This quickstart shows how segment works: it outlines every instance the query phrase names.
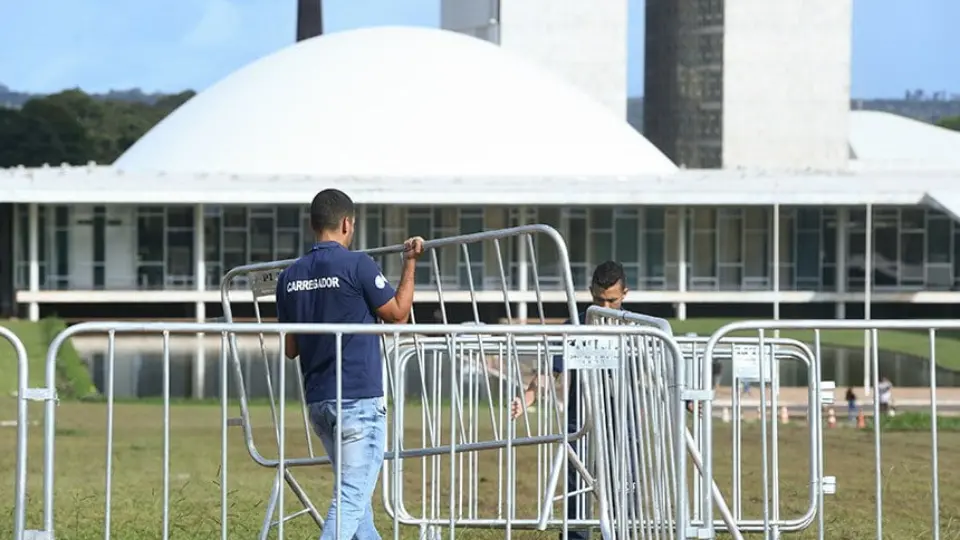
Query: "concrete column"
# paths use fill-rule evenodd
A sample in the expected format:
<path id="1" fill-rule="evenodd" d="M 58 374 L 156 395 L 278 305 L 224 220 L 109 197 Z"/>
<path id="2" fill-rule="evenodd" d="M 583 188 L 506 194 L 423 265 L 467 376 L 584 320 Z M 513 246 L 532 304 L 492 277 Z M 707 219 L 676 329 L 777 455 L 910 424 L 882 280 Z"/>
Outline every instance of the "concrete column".
<path id="1" fill-rule="evenodd" d="M 28 209 L 28 252 L 29 274 L 29 290 L 32 295 L 36 295 L 39 291 L 39 235 L 43 232 L 39 230 L 39 209 L 37 203 L 30 203 Z M 35 298 L 29 304 L 29 320 L 35 322 L 39 320 L 39 305 Z"/>
<path id="2" fill-rule="evenodd" d="M 518 257 L 517 266 L 519 275 L 518 278 L 518 289 L 521 294 L 525 294 L 528 289 L 528 276 L 529 272 L 528 253 L 528 242 L 526 236 L 520 236 L 515 239 L 519 242 L 518 251 Z M 516 304 L 515 309 L 517 320 L 523 322 L 528 318 L 527 301 L 523 301 Z M 526 225 L 528 220 L 527 211 L 526 207 L 519 208 L 519 226 Z"/>
<path id="3" fill-rule="evenodd" d="M 204 216 L 204 204 L 195 204 L 194 209 L 194 252 L 195 274 L 195 289 L 197 293 L 197 298 L 195 304 L 195 316 L 198 323 L 204 322 L 206 318 L 203 294 L 206 289 Z M 196 345 L 192 389 L 192 396 L 196 399 L 203 399 L 204 393 L 206 364 L 205 359 L 204 334 L 199 332 L 196 336 Z"/>
<path id="4" fill-rule="evenodd" d="M 678 235 L 678 289 L 680 293 L 685 293 L 687 290 L 688 277 L 687 276 L 687 221 L 686 217 L 687 211 L 687 206 L 679 206 L 678 211 L 679 216 Z M 677 304 L 677 318 L 680 320 L 686 320 L 687 316 L 686 302 L 682 300 Z M 681 297 L 685 296 L 681 294 Z"/>

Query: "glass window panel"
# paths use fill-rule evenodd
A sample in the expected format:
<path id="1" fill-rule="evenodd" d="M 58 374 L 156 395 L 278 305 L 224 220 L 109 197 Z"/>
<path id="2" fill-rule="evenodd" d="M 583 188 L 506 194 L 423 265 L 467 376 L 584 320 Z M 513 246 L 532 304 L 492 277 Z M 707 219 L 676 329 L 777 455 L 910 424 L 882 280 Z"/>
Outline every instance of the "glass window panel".
<path id="1" fill-rule="evenodd" d="M 912 230 L 924 230 L 925 226 L 925 219 L 926 215 L 924 209 L 920 208 L 905 208 L 901 210 L 901 225 L 903 229 Z"/>
<path id="2" fill-rule="evenodd" d="M 367 249 L 381 246 L 385 244 L 383 237 L 383 231 L 382 212 L 379 207 L 372 207 L 367 209 L 366 218 L 366 222 L 360 234 L 365 234 L 365 240 Z"/>
<path id="3" fill-rule="evenodd" d="M 412 213 L 408 217 L 408 232 L 410 236 L 419 236 L 427 239 L 431 237 L 432 229 L 431 219 L 429 215 L 425 216 L 419 216 Z"/>
<path id="4" fill-rule="evenodd" d="M 795 261 L 797 279 L 809 284 L 814 283 L 819 283 L 820 269 L 821 265 L 820 254 L 820 235 L 819 230 L 807 230 L 798 231 L 796 245 L 797 252 L 796 263 Z"/>
<path id="5" fill-rule="evenodd" d="M 715 253 L 716 249 L 715 240 L 715 234 L 712 232 L 696 232 L 691 235 L 692 242 L 690 248 L 692 277 L 716 277 L 715 258 Z"/>
<path id="6" fill-rule="evenodd" d="M 932 219 L 928 222 L 926 239 L 927 243 L 928 262 L 938 264 L 942 263 L 947 264 L 951 262 L 951 233 L 952 225 L 950 221 L 946 219 Z"/>
<path id="7" fill-rule="evenodd" d="M 541 277 L 554 277 L 560 275 L 559 264 L 559 255 L 554 241 L 545 235 L 538 235 L 535 237 L 537 246 L 537 260 L 539 267 Z M 560 230 L 561 215 L 561 211 L 559 207 L 543 207 L 538 209 L 538 222 L 549 225 Z"/>
<path id="8" fill-rule="evenodd" d="M 897 275 L 899 264 L 899 256 L 897 250 L 897 231 L 896 222 L 890 219 L 889 216 L 882 215 L 875 223 L 874 242 L 874 285 L 882 287 L 888 287 L 897 285 Z"/>
<path id="9" fill-rule="evenodd" d="M 708 231 L 714 231 L 716 226 L 716 213 L 715 209 L 709 208 L 695 208 L 691 210 L 692 214 L 692 223 L 693 229 Z"/>
<path id="10" fill-rule="evenodd" d="M 204 218 L 204 239 L 205 261 L 219 261 L 221 248 L 220 243 L 220 220 L 219 216 L 214 217 L 208 216 Z"/>
<path id="11" fill-rule="evenodd" d="M 639 230 L 639 219 L 630 217 L 632 218 L 620 218 L 616 220 L 615 224 L 616 244 L 615 255 L 618 261 L 622 263 L 635 263 L 639 262 L 639 241 L 640 237 Z"/>
<path id="12" fill-rule="evenodd" d="M 822 252 L 824 264 L 836 264 L 836 258 L 837 220 L 835 216 L 831 216 L 823 221 L 823 225 L 821 230 L 822 234 Z"/>
<path id="13" fill-rule="evenodd" d="M 613 259 L 613 243 L 612 234 L 608 232 L 594 232 L 592 236 L 592 255 L 591 262 L 596 265 L 608 260 Z"/>
<path id="14" fill-rule="evenodd" d="M 224 227 L 237 228 L 247 228 L 247 210 L 245 207 L 231 206 L 224 206 L 222 210 Z"/>
<path id="15" fill-rule="evenodd" d="M 299 251 L 301 247 L 299 231 L 282 231 L 277 233 L 277 251 L 276 255 L 277 259 L 290 259 L 298 257 L 300 255 Z"/>
<path id="16" fill-rule="evenodd" d="M 796 213 L 797 219 L 797 226 L 798 230 L 811 230 L 815 229 L 819 230 L 821 217 L 819 209 L 799 208 Z"/>
<path id="17" fill-rule="evenodd" d="M 740 266 L 721 266 L 719 270 L 720 290 L 740 290 L 742 282 L 742 272 Z"/>
<path id="18" fill-rule="evenodd" d="M 613 229 L 613 211 L 609 208 L 593 208 L 591 211 L 591 227 L 594 229 Z"/>
<path id="19" fill-rule="evenodd" d="M 138 257 L 140 262 L 162 262 L 164 259 L 163 250 L 164 240 L 163 236 L 164 232 L 163 216 L 140 216 L 138 219 Z"/>
<path id="20" fill-rule="evenodd" d="M 720 228 L 719 232 L 720 242 L 720 263 L 739 263 L 742 259 L 741 236 L 741 220 L 738 218 L 722 218 L 720 221 Z"/>
<path id="21" fill-rule="evenodd" d="M 744 212 L 745 222 L 745 227 L 748 229 L 766 229 L 768 226 L 767 208 L 747 207 Z"/>
<path id="22" fill-rule="evenodd" d="M 647 231 L 644 238 L 645 242 L 644 273 L 646 277 L 661 278 L 665 276 L 665 270 L 664 266 L 665 252 L 664 248 L 665 236 L 664 231 Z"/>
<path id="23" fill-rule="evenodd" d="M 277 227 L 280 228 L 299 229 L 301 222 L 301 206 L 285 205 L 276 207 L 276 213 Z"/>
<path id="24" fill-rule="evenodd" d="M 271 217 L 253 217 L 250 221 L 250 238 L 251 262 L 265 262 L 274 259 L 274 219 Z"/>
<path id="25" fill-rule="evenodd" d="M 746 277 L 768 277 L 770 255 L 768 249 L 769 244 L 767 231 L 763 230 L 750 230 L 745 233 L 744 257 L 745 273 Z"/>
<path id="26" fill-rule="evenodd" d="M 665 228 L 665 208 L 649 207 L 644 210 L 644 214 L 645 228 L 648 230 L 657 230 Z"/>
<path id="27" fill-rule="evenodd" d="M 163 287 L 163 274 L 164 270 L 162 265 L 154 265 L 139 265 L 137 273 L 138 284 L 140 289 L 158 289 Z"/>
<path id="28" fill-rule="evenodd" d="M 582 218 L 570 218 L 568 221 L 568 243 L 570 263 L 572 264 L 588 262 L 587 253 L 587 226 L 586 219 Z"/>
<path id="29" fill-rule="evenodd" d="M 631 289 L 636 289 L 640 287 L 640 271 L 637 265 L 630 264 L 624 266 L 625 277 L 626 281 L 625 285 Z"/>
<path id="30" fill-rule="evenodd" d="M 170 231 L 168 235 L 167 255 L 166 260 L 168 275 L 181 277 L 186 276 L 191 276 L 194 274 L 193 261 L 193 235 L 192 231 Z"/>
<path id="31" fill-rule="evenodd" d="M 247 235 L 244 231 L 233 230 L 229 231 L 224 231 L 223 237 L 224 239 L 224 250 L 234 252 L 245 252 L 247 244 Z"/>
<path id="32" fill-rule="evenodd" d="M 925 238 L 922 232 L 915 233 L 905 233 L 901 235 L 901 250 L 900 269 L 902 284 L 909 285 L 919 285 L 923 283 L 924 272 L 923 259 Z"/>
<path id="33" fill-rule="evenodd" d="M 189 206 L 172 206 L 167 208 L 167 226 L 173 228 L 189 228 L 193 226 L 194 208 Z"/>

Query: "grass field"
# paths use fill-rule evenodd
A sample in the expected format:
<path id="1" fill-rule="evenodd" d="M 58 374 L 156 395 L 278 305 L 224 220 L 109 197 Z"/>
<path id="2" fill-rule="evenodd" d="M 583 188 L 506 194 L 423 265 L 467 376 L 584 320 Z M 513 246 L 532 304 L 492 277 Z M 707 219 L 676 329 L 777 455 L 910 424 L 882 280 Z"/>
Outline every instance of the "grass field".
<path id="1" fill-rule="evenodd" d="M 58 407 L 56 466 L 56 539 L 103 539 L 106 406 L 102 403 L 73 403 Z M 154 403 L 125 403 L 116 405 L 115 420 L 112 536 L 124 540 L 159 539 L 161 529 L 162 407 Z M 207 405 L 174 405 L 171 409 L 171 538 L 192 540 L 219 537 L 219 407 Z M 894 539 L 930 538 L 931 517 L 930 442 L 926 433 L 884 433 L 882 449 L 884 537 Z M 874 485 L 872 432 L 837 428 L 826 433 L 824 448 L 827 473 L 837 477 L 838 493 L 826 499 L 826 539 L 852 539 L 874 537 Z M 258 531 L 273 472 L 256 466 L 247 455 L 239 428 L 231 428 L 229 440 L 229 530 L 231 538 L 253 538 Z M 783 517 L 800 515 L 806 510 L 808 464 L 806 427 L 797 422 L 781 428 L 779 451 L 781 464 L 781 510 Z M 946 432 L 940 435 L 941 539 L 960 538 L 960 470 L 955 450 L 960 446 L 960 433 Z M 761 517 L 759 427 L 747 424 L 744 431 L 744 517 Z M 538 479 L 535 448 L 519 449 L 516 481 L 518 518 L 535 515 Z M 29 462 L 29 525 L 39 527 L 41 512 L 42 427 L 30 427 Z M 497 451 L 479 453 L 479 510 L 484 517 L 497 515 Z M 323 512 L 326 508 L 332 478 L 328 468 L 298 469 L 296 474 Z M 730 431 L 720 423 L 715 438 L 715 458 L 718 482 L 725 494 L 730 494 Z M 6 475 L 3 485 L 12 486 L 14 459 L 14 429 L 0 430 L 0 475 Z M 417 514 L 421 478 L 420 460 L 407 460 L 404 481 L 409 512 Z M 265 454 L 272 455 L 265 406 L 254 410 L 255 436 Z M 300 417 L 290 414 L 288 443 L 291 455 L 305 455 Z M 316 538 L 316 527 L 304 516 L 288 524 L 287 538 Z M 378 497 L 375 503 L 381 535 L 392 538 L 393 526 Z M 407 445 L 419 440 L 418 409 L 408 410 Z M 503 538 L 503 531 L 460 530 L 463 538 Z M 557 533 L 517 531 L 516 538 L 555 538 Z M 13 399 L 0 399 L 0 416 L 13 417 Z M 12 489 L 0 490 L 0 508 L 12 508 Z M 12 530 L 9 511 L 0 516 L 0 531 Z M 401 528 L 400 538 L 417 538 L 416 528 Z M 41 408 L 30 411 L 34 421 L 41 418 Z M 449 471 L 449 462 L 444 457 L 440 471 Z M 294 510 L 294 498 L 288 495 L 288 510 Z M 445 487 L 441 490 L 444 506 L 449 495 Z M 798 537 L 813 538 L 812 530 Z"/>

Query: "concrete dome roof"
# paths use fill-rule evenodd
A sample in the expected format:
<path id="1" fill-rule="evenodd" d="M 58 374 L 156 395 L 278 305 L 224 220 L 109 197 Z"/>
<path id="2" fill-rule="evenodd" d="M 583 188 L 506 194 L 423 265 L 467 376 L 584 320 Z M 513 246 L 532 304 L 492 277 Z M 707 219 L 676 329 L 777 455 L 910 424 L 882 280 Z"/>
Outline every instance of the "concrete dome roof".
<path id="1" fill-rule="evenodd" d="M 114 163 L 122 169 L 246 174 L 369 175 L 400 177 L 522 175 L 611 175 L 670 174 L 676 166 L 632 127 L 573 86 L 488 42 L 435 28 L 377 27 L 331 34 L 301 42 L 247 65 L 193 98 L 152 129 Z"/>

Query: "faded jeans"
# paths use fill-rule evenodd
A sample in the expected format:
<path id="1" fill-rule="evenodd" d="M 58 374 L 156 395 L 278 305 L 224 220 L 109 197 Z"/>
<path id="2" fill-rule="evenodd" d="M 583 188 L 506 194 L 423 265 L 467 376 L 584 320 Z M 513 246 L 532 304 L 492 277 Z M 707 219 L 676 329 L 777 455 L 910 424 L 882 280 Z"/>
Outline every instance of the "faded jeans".
<path id="1" fill-rule="evenodd" d="M 380 540 L 380 536 L 375 527 L 373 519 L 372 498 L 383 463 L 386 432 L 386 406 L 383 398 L 342 400 L 340 421 L 341 431 L 341 456 L 337 455 L 336 441 L 338 420 L 336 401 L 332 400 L 309 404 L 309 414 L 312 426 L 332 460 L 335 474 L 337 463 L 340 464 L 342 477 L 339 482 L 335 482 L 333 497 L 326 517 L 321 540 Z M 337 523 L 337 491 L 340 485 L 340 521 Z M 335 534 L 339 525 L 340 535 Z"/>

